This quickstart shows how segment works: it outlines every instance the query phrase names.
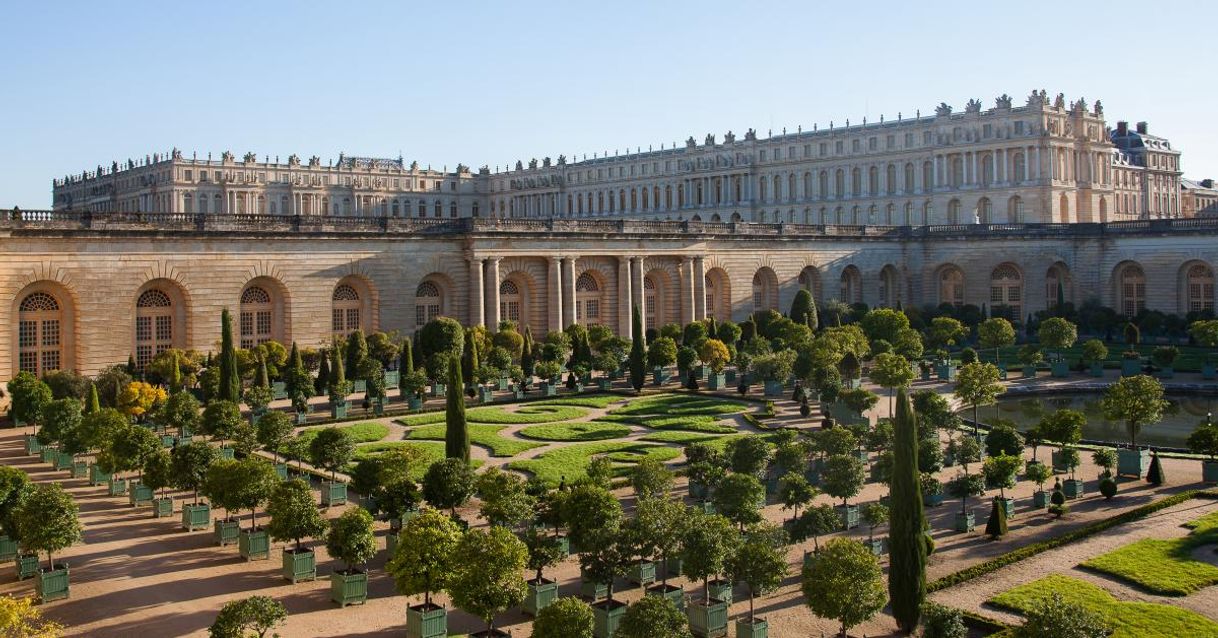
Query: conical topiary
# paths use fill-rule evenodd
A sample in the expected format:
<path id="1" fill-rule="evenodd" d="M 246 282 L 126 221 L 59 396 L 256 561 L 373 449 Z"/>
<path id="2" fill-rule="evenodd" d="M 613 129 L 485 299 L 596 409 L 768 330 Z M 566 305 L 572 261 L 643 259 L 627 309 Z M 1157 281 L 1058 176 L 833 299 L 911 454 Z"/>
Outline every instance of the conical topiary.
<path id="1" fill-rule="evenodd" d="M 1152 456 L 1150 467 L 1146 478 L 1147 482 L 1155 486 L 1159 486 L 1163 484 L 1165 480 L 1161 464 L 1156 452 Z"/>
<path id="2" fill-rule="evenodd" d="M 992 499 L 991 511 L 987 523 L 985 532 L 992 540 L 1007 535 L 1008 527 L 1005 507 L 998 498 Z"/>

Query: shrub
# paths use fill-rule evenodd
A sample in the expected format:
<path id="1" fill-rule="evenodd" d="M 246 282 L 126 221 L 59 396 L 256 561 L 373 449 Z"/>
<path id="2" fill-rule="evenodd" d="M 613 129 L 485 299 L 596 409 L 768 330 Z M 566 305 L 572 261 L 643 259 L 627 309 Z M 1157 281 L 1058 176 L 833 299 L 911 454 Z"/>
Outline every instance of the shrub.
<path id="1" fill-rule="evenodd" d="M 539 611 L 533 624 L 533 638 L 593 638 L 594 626 L 594 612 L 587 603 L 575 597 L 561 597 L 540 611 Z"/>
<path id="2" fill-rule="evenodd" d="M 968 637 L 968 631 L 964 623 L 962 613 L 958 610 L 931 602 L 923 604 L 922 613 L 922 638 L 964 638 Z"/>
<path id="3" fill-rule="evenodd" d="M 1117 492 L 1118 487 L 1116 481 L 1110 477 L 1104 477 L 1099 484 L 1099 491 L 1107 500 L 1111 500 Z"/>
<path id="4" fill-rule="evenodd" d="M 208 630 L 210 638 L 245 638 L 250 635 L 261 637 L 283 623 L 288 614 L 285 607 L 279 602 L 267 596 L 256 595 L 231 601 L 225 604 Z"/>

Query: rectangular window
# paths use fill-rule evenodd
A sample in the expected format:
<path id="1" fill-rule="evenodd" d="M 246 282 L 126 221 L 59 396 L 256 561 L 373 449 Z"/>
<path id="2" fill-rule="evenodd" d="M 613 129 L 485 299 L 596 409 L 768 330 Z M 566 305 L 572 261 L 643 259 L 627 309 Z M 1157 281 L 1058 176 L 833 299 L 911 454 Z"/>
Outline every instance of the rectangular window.
<path id="1" fill-rule="evenodd" d="M 42 346 L 58 346 L 60 343 L 60 333 L 59 320 L 44 320 L 42 323 Z M 58 369 L 56 368 L 46 368 L 45 370 Z"/>
<path id="2" fill-rule="evenodd" d="M 905 139 L 904 143 L 906 148 L 912 148 L 914 144 L 914 137 L 912 133 L 905 133 Z"/>
<path id="3" fill-rule="evenodd" d="M 763 162 L 767 161 L 767 153 L 765 150 L 761 150 L 759 154 L 759 158 L 761 162 Z"/>
<path id="4" fill-rule="evenodd" d="M 855 138 L 852 142 L 852 152 L 858 153 L 861 149 L 861 141 Z"/>
<path id="5" fill-rule="evenodd" d="M 166 315 L 156 316 L 155 329 L 157 342 L 172 342 L 172 316 Z"/>
<path id="6" fill-rule="evenodd" d="M 193 174 L 192 176 L 193 171 L 189 169 L 188 169 L 184 171 L 185 177 L 184 176 L 185 181 L 189 182 L 193 180 Z"/>
<path id="7" fill-rule="evenodd" d="M 1014 124 L 1014 128 L 1015 134 L 1020 135 L 1024 134 L 1024 121 L 1016 121 Z"/>
<path id="8" fill-rule="evenodd" d="M 839 155 L 843 154 L 844 150 L 844 143 L 841 141 L 835 141 L 835 154 Z"/>
<path id="9" fill-rule="evenodd" d="M 992 137 L 992 124 L 985 124 L 983 127 L 983 137 L 988 138 Z"/>
<path id="10" fill-rule="evenodd" d="M 151 317 L 144 316 L 136 318 L 136 338 L 137 342 L 143 342 L 150 341 L 152 337 L 152 324 Z"/>
<path id="11" fill-rule="evenodd" d="M 332 309 L 332 332 L 343 332 L 343 313 L 342 309 L 337 309 Z"/>
<path id="12" fill-rule="evenodd" d="M 37 321 L 21 321 L 19 324 L 19 347 L 24 348 L 37 347 Z"/>
<path id="13" fill-rule="evenodd" d="M 868 140 L 868 150 L 874 151 L 878 149 L 877 143 L 877 139 L 874 137 L 870 137 Z"/>

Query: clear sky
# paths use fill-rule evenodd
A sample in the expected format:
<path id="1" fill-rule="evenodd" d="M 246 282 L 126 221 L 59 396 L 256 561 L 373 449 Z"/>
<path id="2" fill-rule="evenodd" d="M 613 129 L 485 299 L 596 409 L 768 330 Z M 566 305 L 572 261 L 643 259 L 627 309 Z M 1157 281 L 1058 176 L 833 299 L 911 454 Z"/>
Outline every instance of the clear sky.
<path id="1" fill-rule="evenodd" d="M 176 147 L 187 153 L 321 156 L 324 163 L 340 154 L 398 157 L 434 166 L 502 166 L 535 157 L 581 156 L 725 133 L 802 127 L 931 111 L 942 100 L 960 110 L 971 97 L 988 106 L 1004 92 L 1021 104 L 1032 89 L 1102 100 L 1109 123 L 1145 120 L 1183 152 L 1186 177 L 1218 177 L 1218 134 L 1211 119 L 1218 92 L 1209 63 L 1215 60 L 1218 2 L 1190 2 L 812 2 L 479 2 L 53 2 L 0 0 L 5 27 L 0 38 L 0 207 L 49 208 L 52 178 Z"/>

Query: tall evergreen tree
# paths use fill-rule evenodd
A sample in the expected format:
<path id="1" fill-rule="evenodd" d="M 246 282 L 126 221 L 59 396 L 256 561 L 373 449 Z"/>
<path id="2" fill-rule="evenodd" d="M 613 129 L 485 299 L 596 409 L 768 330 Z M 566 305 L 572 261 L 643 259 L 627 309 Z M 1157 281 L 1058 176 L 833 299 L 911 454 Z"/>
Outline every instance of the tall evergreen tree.
<path id="1" fill-rule="evenodd" d="M 258 372 L 256 382 L 256 386 L 270 388 L 270 383 L 269 376 L 265 357 L 260 359 Z"/>
<path id="2" fill-rule="evenodd" d="M 368 349 L 367 342 L 362 330 L 356 329 L 347 337 L 345 352 L 345 370 L 348 370 L 353 377 L 357 375 L 361 365 L 368 356 Z"/>
<path id="3" fill-rule="evenodd" d="M 927 552 L 924 540 L 925 518 L 920 491 L 916 418 L 905 388 L 900 388 L 897 393 L 893 445 L 893 462 L 890 494 L 892 506 L 890 522 L 890 559 L 889 590 L 893 615 L 902 631 L 910 634 L 917 628 L 926 594 L 926 574 Z"/>
<path id="4" fill-rule="evenodd" d="M 183 389 L 180 361 L 177 355 L 175 353 L 173 365 L 171 369 L 169 382 L 170 392 L 177 392 Z"/>
<path id="5" fill-rule="evenodd" d="M 446 410 L 445 421 L 446 425 L 445 442 L 446 457 L 463 459 L 468 465 L 470 458 L 470 443 L 468 427 L 466 420 L 464 399 L 462 391 L 463 383 L 461 367 L 454 358 L 449 367 L 449 380 L 446 396 Z"/>
<path id="6" fill-rule="evenodd" d="M 632 309 L 632 343 L 628 361 L 629 363 L 631 385 L 637 392 L 641 391 L 645 383 L 645 339 L 640 311 L 637 305 Z"/>
<path id="7" fill-rule="evenodd" d="M 464 342 L 464 350 L 460 361 L 461 373 L 464 379 L 473 380 L 476 372 L 480 366 L 477 347 L 475 341 L 471 333 L 467 333 Z"/>
<path id="8" fill-rule="evenodd" d="M 314 395 L 321 395 L 330 382 L 330 372 L 329 355 L 327 350 L 322 349 L 319 354 L 319 372 L 314 385 Z"/>
<path id="9" fill-rule="evenodd" d="M 413 373 L 415 367 L 413 353 L 412 340 L 407 339 L 402 342 L 399 357 L 399 376 L 404 377 Z"/>
<path id="10" fill-rule="evenodd" d="M 343 359 L 338 348 L 335 348 L 332 352 L 332 364 L 330 369 L 329 382 L 328 387 L 333 391 L 340 388 L 340 384 L 346 383 L 346 376 Z"/>
<path id="11" fill-rule="evenodd" d="M 100 411 L 99 398 L 96 385 L 95 383 L 90 383 L 90 390 L 88 400 L 85 406 L 84 414 L 94 414 Z"/>
<path id="12" fill-rule="evenodd" d="M 522 350 L 520 360 L 520 364 L 523 372 L 526 378 L 533 376 L 535 368 L 535 359 L 533 351 L 534 347 L 534 343 L 530 325 L 526 324 L 524 329 Z"/>
<path id="13" fill-rule="evenodd" d="M 236 403 L 240 403 L 241 383 L 233 340 L 231 315 L 226 307 L 222 312 L 222 326 L 219 383 L 219 389 L 217 399 Z"/>
<path id="14" fill-rule="evenodd" d="M 792 302 L 789 318 L 794 322 L 798 324 L 806 324 L 808 313 L 812 304 L 812 298 L 807 289 L 800 288 L 796 294 Z"/>
<path id="15" fill-rule="evenodd" d="M 289 357 L 287 370 L 283 375 L 286 393 L 295 407 L 299 408 L 307 403 L 307 399 L 313 392 L 311 380 L 304 366 L 302 357 L 297 344 L 293 342 Z"/>

